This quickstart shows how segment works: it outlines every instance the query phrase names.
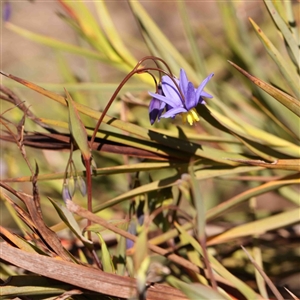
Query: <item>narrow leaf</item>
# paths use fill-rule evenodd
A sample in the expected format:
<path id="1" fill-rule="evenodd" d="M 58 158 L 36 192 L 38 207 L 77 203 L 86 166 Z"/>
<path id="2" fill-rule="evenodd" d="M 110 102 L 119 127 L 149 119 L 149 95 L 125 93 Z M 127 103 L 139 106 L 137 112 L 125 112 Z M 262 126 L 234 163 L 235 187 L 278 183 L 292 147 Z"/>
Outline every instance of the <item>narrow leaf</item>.
<path id="1" fill-rule="evenodd" d="M 106 244 L 103 238 L 100 233 L 96 233 L 100 241 L 102 257 L 102 260 L 101 260 L 103 267 L 103 271 L 105 272 L 114 274 L 115 272 L 110 254 Z"/>
<path id="2" fill-rule="evenodd" d="M 47 198 L 49 199 L 56 210 L 60 217 L 63 221 L 71 230 L 84 244 L 88 246 L 92 245 L 92 242 L 83 236 L 82 232 L 72 213 L 68 210 L 65 206 L 61 205 L 52 199 L 51 198 Z"/>
<path id="3" fill-rule="evenodd" d="M 13 264 L 21 268 L 34 273 L 79 287 L 84 289 L 114 297 L 121 298 L 130 298 L 136 286 L 136 281 L 132 278 L 124 277 L 100 271 L 94 268 L 76 264 L 41 255 L 29 253 L 20 250 L 10 246 L 3 242 L 1 246 L 0 258 L 8 263 Z M 163 285 L 158 284 L 155 289 L 149 289 L 148 294 L 149 298 L 157 299 L 172 300 L 176 299 L 181 300 L 187 299 L 182 294 L 182 293 L 173 288 Z M 122 287 L 123 288 L 116 288 L 116 283 Z"/>
<path id="4" fill-rule="evenodd" d="M 110 62 L 104 55 L 98 52 L 72 45 L 46 36 L 37 34 L 17 26 L 11 23 L 7 22 L 5 25 L 5 27 L 18 34 L 30 40 L 38 43 L 43 45 L 52 47 L 52 48 L 68 52 L 80 55 L 85 57 L 99 60 L 108 63 Z"/>
<path id="5" fill-rule="evenodd" d="M 228 62 L 233 66 L 245 76 L 249 79 L 255 84 L 266 92 L 273 97 L 283 105 L 299 117 L 300 117 L 300 103 L 298 100 L 287 94 L 278 89 L 250 74 L 232 62 Z"/>
<path id="6" fill-rule="evenodd" d="M 188 298 L 192 300 L 195 299 L 207 300 L 216 299 L 224 300 L 228 299 L 226 298 L 221 294 L 215 291 L 211 288 L 200 284 L 194 284 L 196 283 L 189 284 L 182 281 L 171 275 L 172 276 L 167 276 L 166 279 L 167 283 L 176 288 L 182 291 Z"/>
<path id="7" fill-rule="evenodd" d="M 215 271 L 217 273 L 228 280 L 244 295 L 245 295 L 246 299 L 261 299 L 257 295 L 251 288 L 251 287 L 238 278 L 236 277 L 232 274 L 215 258 L 212 255 L 208 254 L 209 256 L 209 261 L 211 262 L 212 266 L 212 267 Z M 198 252 L 203 257 L 203 253 L 200 245 L 196 239 L 187 233 L 183 226 L 178 225 L 180 224 L 175 223 L 175 225 L 180 234 L 184 236 L 187 240 Z"/>
<path id="8" fill-rule="evenodd" d="M 136 0 L 128 0 L 129 4 L 135 17 L 140 25 L 143 31 L 146 35 L 152 42 L 155 46 L 157 50 L 164 59 L 173 70 L 176 71 L 182 68 L 186 71 L 189 77 L 192 81 L 198 82 L 200 81 L 197 75 L 182 55 L 173 45 L 159 28 L 148 14 L 141 4 Z"/>
<path id="9" fill-rule="evenodd" d="M 237 161 L 242 162 L 242 163 L 254 166 L 260 166 L 271 169 L 275 169 L 290 170 L 300 171 L 300 159 L 278 159 L 280 160 L 275 160 L 272 162 L 271 163 L 260 160 L 234 160 Z"/>
<path id="10" fill-rule="evenodd" d="M 249 19 L 257 34 L 264 46 L 267 51 L 271 57 L 275 62 L 279 68 L 284 77 L 287 81 L 292 89 L 295 95 L 299 96 L 299 77 L 294 67 L 290 69 L 289 65 L 272 43 L 257 24 L 250 18 Z"/>
<path id="11" fill-rule="evenodd" d="M 242 248 L 252 263 L 259 272 L 269 286 L 275 296 L 277 300 L 284 300 L 284 299 L 281 295 L 278 290 L 270 279 L 260 267 L 251 256 L 246 249 L 242 246 Z"/>
<path id="12" fill-rule="evenodd" d="M 107 38 L 115 50 L 122 59 L 129 65 L 133 68 L 136 64 L 136 60 L 132 55 L 123 42 L 117 30 L 114 25 L 105 3 L 105 1 L 95 1 L 94 3 L 96 7 L 97 12 L 99 16 L 100 21 L 106 34 Z"/>
<path id="13" fill-rule="evenodd" d="M 272 18 L 273 18 L 274 22 L 279 29 L 283 36 L 294 58 L 298 63 L 298 69 L 300 68 L 299 63 L 300 52 L 296 40 L 287 24 L 284 21 L 278 13 L 278 12 L 275 7 L 271 1 L 264 0 L 265 4 L 267 7 L 269 11 Z"/>
<path id="14" fill-rule="evenodd" d="M 215 218 L 221 214 L 223 214 L 237 205 L 251 198 L 252 197 L 257 196 L 270 191 L 275 190 L 281 187 L 294 184 L 299 184 L 300 182 L 299 176 L 297 174 L 289 177 L 283 178 L 279 180 L 275 181 L 268 182 L 264 184 L 241 193 L 234 197 L 228 200 L 223 202 L 207 211 L 206 215 L 207 221 Z"/>
<path id="15" fill-rule="evenodd" d="M 69 117 L 69 128 L 72 136 L 77 145 L 86 161 L 89 161 L 91 157 L 91 153 L 88 141 L 88 138 L 86 130 L 80 118 L 79 114 L 69 93 L 65 89 L 66 95 L 66 100 L 68 105 Z"/>
<path id="16" fill-rule="evenodd" d="M 238 238 L 243 237 L 250 235 L 260 235 L 268 231 L 277 229 L 278 228 L 282 228 L 293 224 L 299 222 L 300 218 L 300 209 L 298 208 L 289 211 L 265 218 L 244 224 L 233 228 L 217 236 L 212 238 L 208 241 L 208 245 L 213 245 L 228 242 Z"/>
<path id="17" fill-rule="evenodd" d="M 89 10 L 84 2 L 80 0 L 75 2 L 62 0 L 66 7 L 70 7 L 85 37 L 93 47 L 95 47 L 100 53 L 104 53 L 106 57 L 108 57 L 110 61 L 120 62 L 120 59 L 107 39 L 94 17 Z"/>

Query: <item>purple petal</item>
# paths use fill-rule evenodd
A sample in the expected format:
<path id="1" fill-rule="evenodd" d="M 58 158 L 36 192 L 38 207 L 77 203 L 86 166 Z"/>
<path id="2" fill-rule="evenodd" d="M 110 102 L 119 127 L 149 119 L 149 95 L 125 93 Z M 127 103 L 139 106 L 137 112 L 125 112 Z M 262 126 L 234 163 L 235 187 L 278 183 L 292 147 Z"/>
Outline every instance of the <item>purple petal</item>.
<path id="1" fill-rule="evenodd" d="M 162 86 L 163 92 L 165 96 L 172 99 L 176 99 L 179 106 L 179 102 L 182 103 L 182 100 L 179 92 L 178 89 L 170 77 L 166 76 L 164 76 L 163 75 L 161 84 Z M 174 78 L 174 79 L 178 84 L 178 80 Z"/>
<path id="2" fill-rule="evenodd" d="M 195 90 L 193 85 L 190 81 L 188 84 L 186 96 L 185 103 L 185 107 L 189 110 L 195 107 L 198 103 L 196 96 Z"/>
<path id="3" fill-rule="evenodd" d="M 183 107 L 178 107 L 171 109 L 161 116 L 163 118 L 167 118 L 172 117 L 172 118 L 178 114 L 181 113 L 187 112 L 187 110 Z"/>
<path id="4" fill-rule="evenodd" d="M 213 96 L 208 93 L 204 91 L 202 91 L 201 94 L 201 96 L 208 98 L 213 98 Z"/>
<path id="5" fill-rule="evenodd" d="M 196 98 L 199 102 L 200 100 L 201 95 L 202 97 L 203 89 L 208 82 L 212 77 L 214 74 L 215 73 L 211 73 L 207 78 L 205 78 L 197 89 L 196 94 Z"/>
<path id="6" fill-rule="evenodd" d="M 166 105 L 167 104 L 155 98 L 152 98 L 152 99 L 149 106 L 149 115 L 151 126 L 157 120 L 155 119 L 160 119 L 160 117 Z"/>
<path id="7" fill-rule="evenodd" d="M 66 204 L 67 200 L 72 200 L 72 197 L 69 192 L 68 186 L 65 182 L 63 185 L 62 196 L 64 202 L 65 202 Z"/>
<path id="8" fill-rule="evenodd" d="M 198 104 L 202 104 L 205 105 L 206 103 L 206 102 L 202 97 L 202 95 L 199 99 Z"/>
<path id="9" fill-rule="evenodd" d="M 156 94 L 149 92 L 147 93 L 152 96 L 152 97 L 164 102 L 165 103 L 171 106 L 171 107 L 175 107 L 182 106 L 182 103 L 180 99 L 176 98 L 171 98 L 157 94 Z"/>
<path id="10" fill-rule="evenodd" d="M 157 117 L 158 121 L 160 120 L 162 113 L 166 107 L 167 106 L 168 108 L 168 106 L 165 102 L 161 102 L 160 109 L 159 107 L 159 112 Z"/>
<path id="11" fill-rule="evenodd" d="M 182 68 L 180 71 L 180 80 L 179 78 L 180 83 L 179 86 L 184 96 L 185 95 L 186 95 L 188 88 L 189 81 L 188 80 L 186 73 Z"/>
<path id="12" fill-rule="evenodd" d="M 5 22 L 9 21 L 9 20 L 11 16 L 11 2 L 10 4 L 7 0 L 6 2 L 5 0 L 3 8 L 2 17 L 4 21 Z"/>

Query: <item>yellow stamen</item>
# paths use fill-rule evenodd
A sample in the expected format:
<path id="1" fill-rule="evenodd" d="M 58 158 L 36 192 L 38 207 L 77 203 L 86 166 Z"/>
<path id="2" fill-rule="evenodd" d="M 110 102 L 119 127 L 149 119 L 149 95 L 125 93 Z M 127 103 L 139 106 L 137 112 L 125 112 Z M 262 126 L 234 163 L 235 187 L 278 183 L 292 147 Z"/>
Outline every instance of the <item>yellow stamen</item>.
<path id="1" fill-rule="evenodd" d="M 191 125 L 193 125 L 193 123 L 198 121 L 200 120 L 200 116 L 199 115 L 195 109 L 196 108 L 192 108 L 191 110 L 185 113 L 181 113 L 183 123 L 187 122 L 186 121 Z"/>

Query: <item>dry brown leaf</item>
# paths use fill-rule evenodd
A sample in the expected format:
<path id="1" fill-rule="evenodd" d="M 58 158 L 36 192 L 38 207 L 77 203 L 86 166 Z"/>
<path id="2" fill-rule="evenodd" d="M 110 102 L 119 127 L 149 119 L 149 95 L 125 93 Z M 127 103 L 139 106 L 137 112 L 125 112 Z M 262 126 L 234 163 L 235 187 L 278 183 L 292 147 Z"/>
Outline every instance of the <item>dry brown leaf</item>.
<path id="1" fill-rule="evenodd" d="M 136 295 L 136 283 L 135 279 L 112 274 L 109 274 L 93 268 L 68 262 L 37 254 L 25 252 L 21 250 L 8 245 L 6 242 L 2 242 L 1 245 L 0 259 L 31 272 L 50 278 L 58 280 L 75 286 L 81 288 L 108 295 L 115 297 L 127 298 Z M 155 284 L 154 286 L 150 286 L 147 292 L 147 300 L 182 300 L 187 299 L 180 291 L 171 287 L 161 284 Z"/>

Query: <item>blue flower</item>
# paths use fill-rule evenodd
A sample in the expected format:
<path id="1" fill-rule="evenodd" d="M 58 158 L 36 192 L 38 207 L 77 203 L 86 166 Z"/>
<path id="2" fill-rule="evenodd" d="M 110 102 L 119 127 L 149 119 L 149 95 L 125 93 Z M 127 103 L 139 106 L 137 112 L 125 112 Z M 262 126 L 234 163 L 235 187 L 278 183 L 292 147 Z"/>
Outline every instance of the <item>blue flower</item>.
<path id="1" fill-rule="evenodd" d="M 158 87 L 157 93 L 148 93 L 153 97 L 149 106 L 149 113 L 151 126 L 157 118 L 159 121 L 161 117 L 165 118 L 174 117 L 179 114 L 182 116 L 183 122 L 187 121 L 191 126 L 195 122 L 201 120 L 195 108 L 199 104 L 205 104 L 203 97 L 212 98 L 212 96 L 204 91 L 203 90 L 205 86 L 214 74 L 213 73 L 203 80 L 199 87 L 196 89 L 191 82 L 188 81 L 185 71 L 181 68 L 179 80 L 173 77 L 174 81 L 168 76 L 163 76 L 160 84 Z M 164 114 L 161 113 L 165 110 Z"/>

